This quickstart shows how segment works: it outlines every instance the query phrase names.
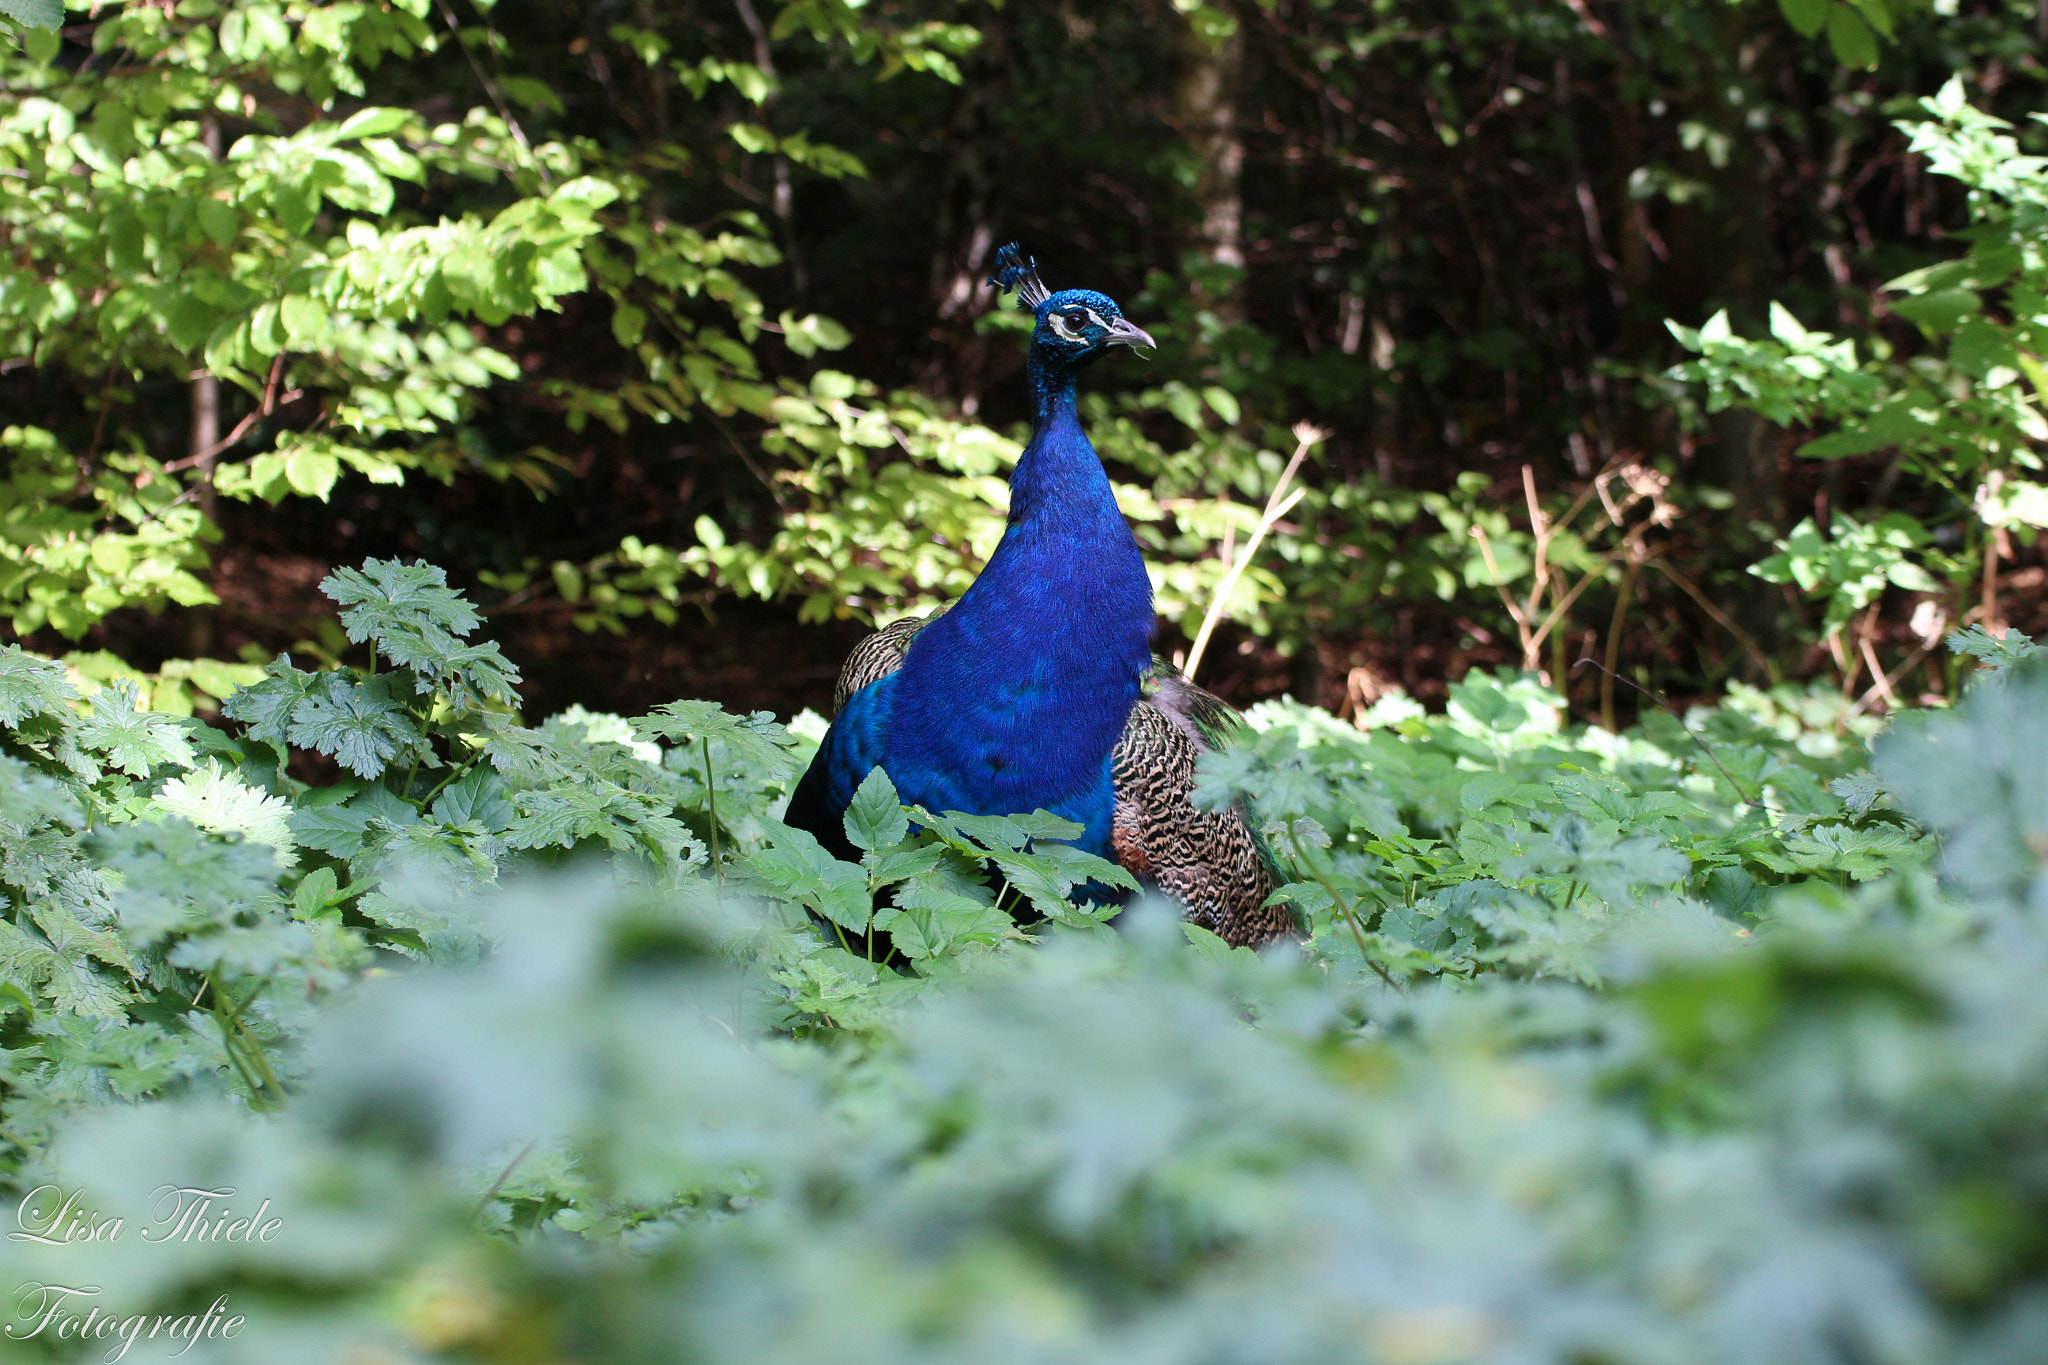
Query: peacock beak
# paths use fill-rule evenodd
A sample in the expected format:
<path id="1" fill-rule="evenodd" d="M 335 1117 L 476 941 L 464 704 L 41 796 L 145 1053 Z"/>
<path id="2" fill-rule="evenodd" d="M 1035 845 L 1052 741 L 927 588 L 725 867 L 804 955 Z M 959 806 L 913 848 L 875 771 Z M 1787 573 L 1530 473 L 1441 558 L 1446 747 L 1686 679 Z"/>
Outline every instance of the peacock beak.
<path id="1" fill-rule="evenodd" d="M 1108 345 L 1118 344 L 1156 349 L 1157 344 L 1151 335 L 1126 319 L 1119 317 L 1112 321 L 1103 344 Z"/>

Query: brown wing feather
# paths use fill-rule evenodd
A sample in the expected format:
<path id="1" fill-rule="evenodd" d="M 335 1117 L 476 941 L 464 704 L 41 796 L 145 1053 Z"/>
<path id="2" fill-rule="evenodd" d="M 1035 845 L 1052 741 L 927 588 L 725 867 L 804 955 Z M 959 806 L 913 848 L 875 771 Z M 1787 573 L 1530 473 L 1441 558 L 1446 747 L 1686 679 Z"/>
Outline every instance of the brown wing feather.
<path id="1" fill-rule="evenodd" d="M 1242 722 L 1228 705 L 1156 660 L 1113 755 L 1114 810 L 1111 841 L 1114 860 L 1183 905 L 1188 918 L 1235 945 L 1256 947 L 1297 934 L 1287 909 L 1263 905 L 1277 879 L 1242 807 L 1202 812 L 1190 801 L 1197 759 Z M 898 670 L 919 630 L 947 608 L 943 606 L 927 616 L 901 618 L 857 643 L 842 669 L 835 688 L 834 713 L 858 690 Z"/>
<path id="2" fill-rule="evenodd" d="M 900 669 L 912 641 L 920 630 L 948 608 L 949 603 L 924 616 L 908 616 L 900 618 L 860 641 L 849 654 L 836 683 L 833 707 L 835 717 L 851 696 L 862 688 Z"/>
<path id="3" fill-rule="evenodd" d="M 1147 694 L 1134 707 L 1112 759 L 1116 799 L 1110 844 L 1117 862 L 1184 905 L 1187 918 L 1237 946 L 1259 947 L 1297 933 L 1287 908 L 1263 904 L 1276 885 L 1274 872 L 1242 806 L 1203 812 L 1190 801 L 1199 754 L 1213 747 L 1213 738 L 1238 723 L 1229 706 L 1159 665 L 1147 683 Z"/>

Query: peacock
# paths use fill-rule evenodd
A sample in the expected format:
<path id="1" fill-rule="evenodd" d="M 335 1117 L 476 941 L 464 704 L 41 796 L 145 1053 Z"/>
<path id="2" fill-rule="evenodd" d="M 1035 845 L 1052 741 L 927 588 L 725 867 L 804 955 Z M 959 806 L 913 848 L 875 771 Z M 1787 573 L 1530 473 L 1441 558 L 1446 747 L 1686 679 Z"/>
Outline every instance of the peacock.
<path id="1" fill-rule="evenodd" d="M 1260 946 L 1296 932 L 1286 909 L 1264 904 L 1276 881 L 1267 853 L 1242 807 L 1200 811 L 1190 801 L 1197 759 L 1241 723 L 1233 710 L 1152 655 L 1155 618 L 1148 572 L 1075 407 L 1079 373 L 1116 347 L 1156 345 L 1107 295 L 1083 288 L 1050 293 L 1015 243 L 1000 248 L 990 286 L 1014 291 L 1018 307 L 1036 319 L 1027 362 L 1035 430 L 1011 477 L 1007 527 L 992 558 L 959 600 L 926 616 L 900 619 L 857 644 L 839 676 L 832 726 L 789 801 L 786 819 L 841 858 L 857 859 L 842 820 L 857 787 L 875 766 L 882 766 L 906 804 L 992 816 L 1044 809 L 1082 826 L 1072 844 L 1118 863 L 1183 906 L 1188 918 L 1235 945 Z"/>

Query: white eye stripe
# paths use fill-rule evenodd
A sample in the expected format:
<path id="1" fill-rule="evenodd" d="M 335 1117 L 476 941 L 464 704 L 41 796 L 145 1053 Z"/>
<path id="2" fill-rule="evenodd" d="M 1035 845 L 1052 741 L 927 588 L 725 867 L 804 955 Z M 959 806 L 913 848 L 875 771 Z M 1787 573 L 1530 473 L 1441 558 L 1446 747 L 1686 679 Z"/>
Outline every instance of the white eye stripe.
<path id="1" fill-rule="evenodd" d="M 1065 312 L 1054 312 L 1050 318 L 1056 332 L 1065 338 L 1079 340 L 1085 335 L 1083 329 L 1070 322 Z M 1093 309 L 1083 306 L 1081 311 L 1085 312 L 1088 322 L 1107 331 L 1110 325 Z"/>

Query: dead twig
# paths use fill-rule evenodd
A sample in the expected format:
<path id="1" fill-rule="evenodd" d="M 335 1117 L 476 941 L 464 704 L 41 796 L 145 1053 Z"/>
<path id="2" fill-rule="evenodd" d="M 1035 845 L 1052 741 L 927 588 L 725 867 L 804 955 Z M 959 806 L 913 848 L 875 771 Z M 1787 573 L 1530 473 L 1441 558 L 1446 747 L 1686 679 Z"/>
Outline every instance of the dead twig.
<path id="1" fill-rule="evenodd" d="M 1263 539 L 1276 522 L 1297 504 L 1307 492 L 1306 488 L 1295 489 L 1291 496 L 1287 494 L 1288 485 L 1310 449 L 1328 438 L 1330 433 L 1307 423 L 1299 423 L 1292 429 L 1298 445 L 1270 495 L 1256 528 L 1230 566 L 1215 592 L 1187 657 L 1182 673 L 1193 681 L 1214 628 L 1223 615 L 1229 594 L 1255 555 Z"/>

